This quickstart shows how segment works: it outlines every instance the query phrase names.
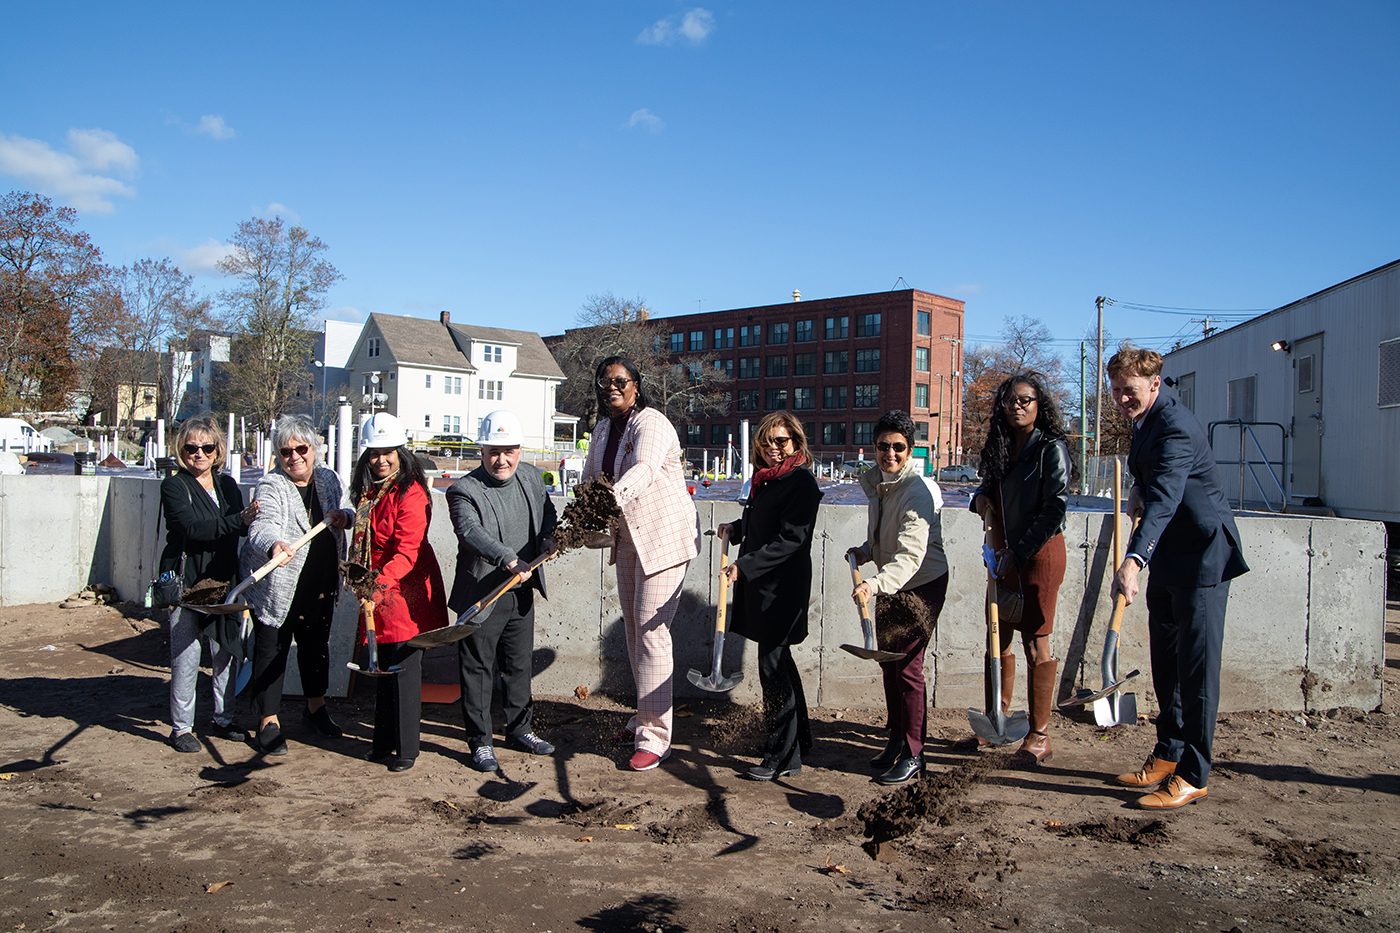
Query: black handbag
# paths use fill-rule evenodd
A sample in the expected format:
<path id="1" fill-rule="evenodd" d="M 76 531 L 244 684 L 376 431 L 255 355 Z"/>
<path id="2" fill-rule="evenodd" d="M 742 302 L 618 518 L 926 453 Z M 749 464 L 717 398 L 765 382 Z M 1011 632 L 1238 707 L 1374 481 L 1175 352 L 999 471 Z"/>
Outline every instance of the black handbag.
<path id="1" fill-rule="evenodd" d="M 149 605 L 156 608 L 171 608 L 177 605 L 184 589 L 183 578 L 185 556 L 183 552 L 175 568 L 162 570 L 150 583 L 148 589 Z M 161 522 L 163 511 L 163 496 L 158 509 L 156 545 L 159 549 Z"/>

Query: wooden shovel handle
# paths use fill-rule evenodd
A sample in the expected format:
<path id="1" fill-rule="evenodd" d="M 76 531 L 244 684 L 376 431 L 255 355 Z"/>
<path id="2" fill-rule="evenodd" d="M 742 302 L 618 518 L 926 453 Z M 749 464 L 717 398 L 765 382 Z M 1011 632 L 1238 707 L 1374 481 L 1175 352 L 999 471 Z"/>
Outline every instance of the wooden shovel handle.
<path id="1" fill-rule="evenodd" d="M 858 588 L 863 581 L 854 555 L 848 553 L 847 557 L 851 572 L 853 583 L 853 588 Z M 868 601 L 863 597 L 859 597 L 857 602 L 860 616 L 864 622 L 869 619 Z"/>
<path id="2" fill-rule="evenodd" d="M 1127 603 L 1126 596 L 1121 593 L 1115 599 L 1113 613 L 1110 626 L 1110 632 L 1119 632 Z M 1132 528 L 1132 532 L 1136 531 L 1140 523 L 1140 518 L 1134 518 Z M 1117 567 L 1121 565 L 1121 556 L 1112 572 L 1116 573 Z M 1117 527 L 1115 522 L 1115 538 L 1117 534 Z"/>
<path id="3" fill-rule="evenodd" d="M 1121 495 L 1122 463 L 1116 456 L 1114 462 L 1114 485 L 1113 489 L 1114 511 L 1113 537 L 1112 541 L 1113 551 L 1113 569 L 1114 573 L 1121 566 L 1123 558 L 1122 552 L 1121 531 L 1122 506 Z"/>
<path id="4" fill-rule="evenodd" d="M 728 576 L 726 572 L 729 565 L 728 552 L 729 543 L 727 526 L 718 533 L 721 548 L 718 602 L 716 613 L 715 631 L 723 634 L 726 630 L 726 620 L 729 585 Z"/>
<path id="5" fill-rule="evenodd" d="M 226 597 L 225 602 L 232 602 L 236 596 L 253 584 L 261 580 L 279 565 L 283 555 L 279 554 L 268 561 L 247 578 L 239 583 Z M 294 553 L 306 544 L 317 534 L 328 527 L 327 522 L 321 521 L 289 546 Z"/>
<path id="6" fill-rule="evenodd" d="M 459 623 L 462 619 L 477 616 L 490 606 L 508 591 L 521 582 L 522 577 L 520 573 L 515 573 L 493 591 L 481 600 L 464 610 L 459 616 Z M 528 564 L 528 570 L 533 571 L 547 560 L 554 556 L 558 552 L 551 551 L 538 557 Z"/>

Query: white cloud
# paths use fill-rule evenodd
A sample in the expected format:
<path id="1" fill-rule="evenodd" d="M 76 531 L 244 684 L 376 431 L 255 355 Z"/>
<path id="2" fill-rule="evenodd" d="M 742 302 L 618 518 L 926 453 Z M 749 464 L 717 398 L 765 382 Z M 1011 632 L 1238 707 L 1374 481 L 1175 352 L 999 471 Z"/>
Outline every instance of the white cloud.
<path id="1" fill-rule="evenodd" d="M 207 135 L 216 140 L 224 140 L 233 138 L 236 134 L 232 128 L 226 125 L 222 116 L 216 115 L 205 115 L 200 118 L 199 124 L 191 129 L 190 132 Z"/>
<path id="2" fill-rule="evenodd" d="M 643 108 L 634 112 L 624 126 L 628 128 L 641 127 L 653 133 L 658 133 L 665 129 L 665 123 L 647 108 Z"/>
<path id="3" fill-rule="evenodd" d="M 62 199 L 78 210 L 99 213 L 109 213 L 115 208 L 108 198 L 118 195 L 134 198 L 136 190 L 113 176 L 134 177 L 139 166 L 139 158 L 133 148 L 120 141 L 114 133 L 99 129 L 71 129 L 68 134 L 69 152 L 57 152 L 44 141 L 0 133 L 0 173 L 13 176 L 43 193 Z"/>
<path id="4" fill-rule="evenodd" d="M 286 205 L 279 202 L 271 202 L 263 209 L 253 208 L 253 213 L 265 219 L 271 219 L 279 217 L 293 225 L 300 224 L 301 219 L 298 213 Z"/>
<path id="5" fill-rule="evenodd" d="M 692 45 L 702 44 L 715 27 L 715 19 L 712 13 L 706 9 L 696 7 L 682 15 L 676 15 L 659 20 L 654 24 L 641 32 L 636 39 L 637 43 L 655 45 L 671 45 L 680 39 Z"/>
<path id="6" fill-rule="evenodd" d="M 367 319 L 367 315 L 362 311 L 352 306 L 342 306 L 337 308 L 329 309 L 321 316 L 326 320 L 354 323 L 362 323 Z"/>
<path id="7" fill-rule="evenodd" d="M 188 249 L 176 249 L 177 261 L 182 273 L 198 276 L 223 276 L 218 267 L 219 261 L 233 254 L 234 247 L 211 238 L 199 245 Z"/>

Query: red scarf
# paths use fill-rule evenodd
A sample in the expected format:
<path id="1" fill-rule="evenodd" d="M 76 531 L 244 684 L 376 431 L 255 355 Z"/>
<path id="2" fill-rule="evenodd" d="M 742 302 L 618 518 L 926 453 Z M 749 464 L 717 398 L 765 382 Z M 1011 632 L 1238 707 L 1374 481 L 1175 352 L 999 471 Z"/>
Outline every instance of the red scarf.
<path id="1" fill-rule="evenodd" d="M 753 474 L 750 492 L 750 500 L 755 495 L 763 484 L 771 480 L 782 477 L 797 467 L 807 462 L 807 457 L 800 453 L 796 453 L 786 458 L 776 466 L 763 468 Z"/>

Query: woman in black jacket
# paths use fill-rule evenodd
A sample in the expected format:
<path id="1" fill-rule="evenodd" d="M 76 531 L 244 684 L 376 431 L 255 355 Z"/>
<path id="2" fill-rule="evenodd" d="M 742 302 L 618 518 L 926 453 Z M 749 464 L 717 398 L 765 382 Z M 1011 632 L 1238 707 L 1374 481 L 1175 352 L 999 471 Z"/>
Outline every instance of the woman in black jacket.
<path id="1" fill-rule="evenodd" d="M 810 551 L 821 493 L 810 469 L 811 458 L 802 426 L 789 412 L 781 411 L 768 414 L 758 425 L 752 450 L 753 474 L 749 502 L 738 522 L 721 524 L 716 531 L 740 542 L 739 557 L 724 571 L 735 588 L 730 630 L 758 643 L 760 677 L 769 729 L 762 762 L 745 774 L 753 780 L 767 781 L 800 773 L 802 753 L 811 749 L 812 740 L 803 687 L 790 647 L 806 639 L 812 574 Z"/>
<path id="2" fill-rule="evenodd" d="M 1015 655 L 1010 651 L 1013 632 L 1020 632 L 1027 659 L 1031 730 L 1011 762 L 1029 768 L 1051 758 L 1048 728 L 1056 687 L 1057 663 L 1050 646 L 1057 596 L 1066 571 L 1066 551 L 1063 537 L 1073 468 L 1060 411 L 1041 374 L 1022 370 L 1003 381 L 996 392 L 988 434 L 981 456 L 982 483 L 973 494 L 970 508 L 986 520 L 990 513 L 998 583 L 1003 590 L 1023 595 L 1022 618 L 1001 628 L 1002 707 L 1009 711 L 1015 679 Z M 969 750 L 986 743 L 974 736 L 958 744 Z"/>
<path id="3" fill-rule="evenodd" d="M 162 482 L 161 493 L 166 529 L 166 545 L 160 560 L 160 571 L 177 570 L 183 562 L 182 585 L 186 589 L 201 580 L 233 581 L 238 572 L 238 541 L 257 512 L 257 502 L 246 507 L 234 477 L 218 472 L 228 453 L 222 430 L 210 414 L 203 414 L 183 421 L 173 443 L 180 470 Z M 234 686 L 231 674 L 232 655 L 218 642 L 212 622 L 237 618 L 206 615 L 176 606 L 170 609 L 171 686 L 170 691 L 171 745 L 180 752 L 197 752 L 201 746 L 192 732 L 202 641 L 208 641 L 213 671 L 213 735 L 242 741 L 245 737 L 232 724 Z"/>

